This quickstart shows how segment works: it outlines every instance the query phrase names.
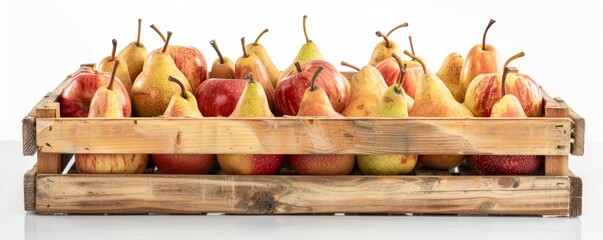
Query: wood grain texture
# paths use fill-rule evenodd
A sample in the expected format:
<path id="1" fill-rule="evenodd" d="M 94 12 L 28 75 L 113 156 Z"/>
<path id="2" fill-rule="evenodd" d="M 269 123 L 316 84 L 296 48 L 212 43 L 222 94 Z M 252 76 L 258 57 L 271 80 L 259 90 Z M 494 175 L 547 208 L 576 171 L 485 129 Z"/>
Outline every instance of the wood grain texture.
<path id="1" fill-rule="evenodd" d="M 582 214 L 582 198 L 583 190 L 582 179 L 571 172 L 570 171 L 570 176 L 569 174 L 571 187 L 570 196 L 570 216 L 574 217 L 583 215 Z"/>
<path id="2" fill-rule="evenodd" d="M 62 169 L 62 162 L 60 153 L 50 153 L 46 152 L 38 151 L 37 158 L 37 165 L 38 173 L 45 174 L 54 174 L 61 173 Z M 48 103 L 41 108 L 36 109 L 36 119 L 51 118 L 56 118 L 60 116 L 60 112 L 59 103 L 55 102 L 50 102 L 52 103 Z M 50 148 L 52 146 L 46 145 Z"/>
<path id="3" fill-rule="evenodd" d="M 42 108 L 48 103 L 54 102 L 58 101 L 60 95 L 63 89 L 70 79 L 71 75 L 67 76 L 61 83 L 60 85 L 51 92 L 47 93 L 31 110 L 22 120 L 22 138 L 23 156 L 31 156 L 35 154 L 37 149 L 36 142 L 36 130 L 35 125 L 36 111 L 38 108 Z"/>
<path id="4" fill-rule="evenodd" d="M 556 97 L 554 98 L 549 95 L 545 90 L 541 88 L 541 90 L 544 99 L 549 108 L 567 108 L 569 111 L 569 117 L 572 121 L 572 135 L 571 133 L 572 141 L 570 153 L 576 156 L 583 156 L 584 152 L 585 136 L 585 130 L 586 126 L 585 123 L 585 119 L 573 110 L 562 98 Z"/>
<path id="5" fill-rule="evenodd" d="M 571 121 L 567 118 L 408 118 L 401 119 L 371 118 L 333 119 L 305 117 L 291 117 L 289 118 L 228 118 L 179 119 L 159 118 L 104 119 L 37 119 L 37 144 L 40 152 L 55 153 L 222 153 L 263 154 L 395 154 L 399 153 L 418 154 L 507 154 L 534 155 L 569 155 L 570 133 Z"/>
<path id="6" fill-rule="evenodd" d="M 35 165 L 33 168 L 27 171 L 24 175 L 23 183 L 24 197 L 24 210 L 27 211 L 33 211 L 35 210 L 36 188 L 36 183 L 37 169 Z"/>
<path id="7" fill-rule="evenodd" d="M 568 176 L 569 172 L 569 162 L 568 164 L 569 157 L 566 153 L 565 155 L 553 155 L 545 156 L 545 175 L 550 176 Z M 544 115 L 545 113 L 545 118 L 567 118 L 569 115 L 569 109 L 556 101 L 557 100 L 551 99 L 546 101 Z"/>
<path id="8" fill-rule="evenodd" d="M 210 175 L 184 176 L 147 174 L 140 175 L 37 175 L 36 212 L 44 214 L 57 213 L 174 213 L 190 214 L 212 212 L 238 214 L 295 214 L 318 213 L 407 213 L 532 215 L 557 215 L 568 216 L 570 212 L 570 177 L 553 177 L 533 176 L 529 177 L 453 176 L 339 176 L 322 177 L 312 176 L 244 176 Z"/>

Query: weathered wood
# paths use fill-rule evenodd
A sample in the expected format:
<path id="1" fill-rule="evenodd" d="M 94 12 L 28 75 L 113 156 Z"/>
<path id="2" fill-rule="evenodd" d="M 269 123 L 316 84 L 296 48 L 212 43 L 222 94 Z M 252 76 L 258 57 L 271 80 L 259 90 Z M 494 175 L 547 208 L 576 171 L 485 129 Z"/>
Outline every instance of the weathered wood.
<path id="1" fill-rule="evenodd" d="M 35 210 L 36 188 L 36 181 L 37 169 L 35 165 L 33 168 L 27 171 L 24 175 L 23 183 L 24 195 L 24 210 L 27 211 L 33 211 Z"/>
<path id="2" fill-rule="evenodd" d="M 584 152 L 585 136 L 585 119 L 583 118 L 577 113 L 561 98 L 557 97 L 553 98 L 545 90 L 541 88 L 541 92 L 546 103 L 550 103 L 549 107 L 553 106 L 563 108 L 569 108 L 569 118 L 573 120 L 572 127 L 572 134 L 571 134 L 573 142 L 571 144 L 571 154 L 577 156 L 583 156 Z"/>
<path id="3" fill-rule="evenodd" d="M 238 214 L 293 214 L 316 213 L 434 213 L 529 215 L 559 215 L 568 216 L 570 212 L 569 206 L 570 182 L 569 177 L 545 177 L 541 176 L 519 177 L 412 176 L 332 176 L 328 177 L 306 176 L 247 176 L 205 175 L 187 176 L 147 174 L 140 175 L 39 175 L 37 180 L 36 211 L 40 213 L 180 213 L 184 214 L 214 212 Z"/>
<path id="4" fill-rule="evenodd" d="M 450 171 L 448 170 L 440 170 L 428 168 L 424 166 L 419 166 L 418 168 L 414 169 L 414 171 L 415 175 L 420 176 L 448 176 L 452 175 Z"/>
<path id="5" fill-rule="evenodd" d="M 307 153 L 326 154 L 336 153 L 349 154 L 394 154 L 398 153 L 421 154 L 500 154 L 541 155 L 569 155 L 570 133 L 571 121 L 567 118 L 399 118 L 367 118 L 333 119 L 305 117 L 291 118 L 228 119 L 220 118 L 185 119 L 147 118 L 115 119 L 37 119 L 37 142 L 40 152 L 57 153 L 218 153 L 301 154 Z"/>
<path id="6" fill-rule="evenodd" d="M 37 156 L 37 167 L 38 173 L 45 174 L 54 174 L 61 173 L 62 168 L 61 155 L 60 153 L 50 153 L 46 152 L 38 151 Z M 50 102 L 52 103 L 47 103 L 44 107 L 36 109 L 36 115 L 37 119 L 50 118 L 56 118 L 60 116 L 59 103 L 55 102 Z"/>
<path id="7" fill-rule="evenodd" d="M 569 158 L 567 154 L 562 155 L 553 155 L 545 156 L 545 175 L 550 176 L 568 176 L 569 171 L 569 167 L 568 160 Z M 547 99 L 545 104 L 545 108 L 544 113 L 546 118 L 567 118 L 569 115 L 569 108 L 565 107 L 560 104 L 555 100 L 551 100 Z"/>
<path id="8" fill-rule="evenodd" d="M 31 110 L 22 120 L 22 140 L 23 156 L 31 156 L 35 154 L 37 149 L 36 142 L 36 130 L 35 125 L 36 111 L 38 108 L 42 108 L 48 103 L 54 102 L 58 101 L 58 99 L 63 89 L 70 79 L 71 75 L 68 75 L 66 79 L 61 82 L 61 84 L 51 92 L 47 93 Z"/>
<path id="9" fill-rule="evenodd" d="M 571 172 L 570 171 L 570 176 L 569 174 L 571 187 L 570 196 L 570 216 L 574 217 L 583 215 L 582 214 L 582 198 L 583 190 L 582 179 Z"/>

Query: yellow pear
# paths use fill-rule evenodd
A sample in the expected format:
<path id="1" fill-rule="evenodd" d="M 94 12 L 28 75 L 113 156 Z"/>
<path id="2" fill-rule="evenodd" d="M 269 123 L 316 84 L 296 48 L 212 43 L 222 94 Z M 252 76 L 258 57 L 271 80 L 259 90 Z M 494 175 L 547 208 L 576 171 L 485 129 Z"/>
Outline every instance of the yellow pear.
<path id="1" fill-rule="evenodd" d="M 123 84 L 127 90 L 131 96 L 132 83 L 128 69 L 128 65 L 125 61 L 121 61 L 116 71 L 116 76 Z M 112 51 L 111 55 L 104 58 L 100 61 L 99 66 L 99 70 L 102 72 L 112 72 L 114 64 L 120 58 L 115 55 L 116 51 L 117 43 L 116 39 L 113 39 L 112 42 L 113 48 L 112 46 Z"/>
<path id="2" fill-rule="evenodd" d="M 444 60 L 440 68 L 436 74 L 445 84 L 456 100 L 457 102 L 462 103 L 464 100 L 463 96 L 464 96 L 460 81 L 460 77 L 462 69 L 464 62 L 464 60 L 461 54 L 457 52 L 453 52 L 448 55 Z"/>
<path id="3" fill-rule="evenodd" d="M 141 24 L 142 20 L 138 18 L 138 29 L 137 40 L 129 44 L 120 51 L 117 56 L 128 65 L 128 72 L 130 76 L 130 80 L 133 82 L 142 71 L 146 60 L 148 55 L 148 52 L 145 46 L 140 42 Z"/>
<path id="4" fill-rule="evenodd" d="M 425 74 L 421 77 L 419 87 L 415 95 L 415 102 L 413 107 L 409 112 L 410 116 L 417 117 L 473 117 L 472 113 L 467 107 L 462 104 L 457 102 L 442 80 L 436 75 L 429 72 L 423 60 L 417 57 L 408 51 L 404 51 L 405 54 L 417 60 L 423 67 Z M 465 155 L 419 155 L 419 161 L 429 168 L 440 169 L 447 169 L 454 168 L 464 160 Z"/>
<path id="5" fill-rule="evenodd" d="M 323 57 L 319 49 L 315 43 L 311 40 L 310 40 L 308 36 L 306 27 L 306 23 L 308 16 L 304 14 L 303 21 L 303 30 L 306 41 L 301 47 L 297 55 L 289 67 L 283 71 L 279 77 L 279 81 L 283 79 L 290 71 L 295 69 L 295 63 L 303 64 L 305 62 L 311 60 L 323 60 Z"/>
<path id="6" fill-rule="evenodd" d="M 171 56 L 165 52 L 172 34 L 173 33 L 168 31 L 168 35 L 162 51 L 152 55 L 145 64 L 145 68 L 139 75 L 135 81 L 132 90 L 132 104 L 137 116 L 144 117 L 153 117 L 162 115 L 165 111 L 173 95 L 180 92 L 180 87 L 175 83 L 168 81 L 170 75 L 180 80 L 185 87 L 187 91 L 191 91 L 191 87 L 185 76 L 176 66 Z"/>
<path id="7" fill-rule="evenodd" d="M 417 155 L 409 154 L 399 154 L 395 155 L 357 155 L 357 163 L 359 168 L 363 174 L 372 175 L 387 175 L 406 174 L 413 170 L 417 162 Z M 394 55 L 399 65 L 401 73 L 398 83 L 391 86 L 383 93 L 374 112 L 369 115 L 372 117 L 395 117 L 400 118 L 409 116 L 406 101 L 404 89 L 402 88 L 402 84 L 406 70 L 402 63 L 401 59 L 395 54 Z"/>
<path id="8" fill-rule="evenodd" d="M 408 26 L 408 23 L 403 23 L 390 30 L 387 34 L 383 34 L 381 31 L 377 31 L 376 34 L 377 37 L 382 37 L 383 41 L 379 43 L 375 46 L 368 65 L 375 66 L 384 60 L 391 57 L 394 53 L 400 56 L 401 52 L 399 45 L 394 41 L 389 39 L 390 34 L 396 30 Z"/>
<path id="9" fill-rule="evenodd" d="M 249 54 L 255 55 L 259 58 L 266 69 L 268 73 L 271 82 L 274 88 L 275 88 L 281 74 L 279 70 L 275 65 L 271 59 L 267 51 L 263 45 L 258 42 L 261 37 L 270 30 L 264 29 L 258 36 L 253 43 L 250 43 L 245 46 L 246 50 Z"/>
<path id="10" fill-rule="evenodd" d="M 350 81 L 351 89 L 349 97 L 349 104 L 342 113 L 345 117 L 365 117 L 372 113 L 376 108 L 383 93 L 388 88 L 381 74 L 374 66 L 370 65 L 365 66 L 361 69 L 343 61 L 341 64 L 352 68 L 359 71 L 351 77 Z"/>

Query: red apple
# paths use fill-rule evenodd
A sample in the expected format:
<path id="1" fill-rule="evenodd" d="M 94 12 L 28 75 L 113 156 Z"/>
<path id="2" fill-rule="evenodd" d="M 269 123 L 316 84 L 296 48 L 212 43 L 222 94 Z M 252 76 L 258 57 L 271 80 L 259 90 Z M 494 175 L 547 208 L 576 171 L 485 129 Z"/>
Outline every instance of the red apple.
<path id="1" fill-rule="evenodd" d="M 284 155 L 253 154 L 218 154 L 218 161 L 222 170 L 227 174 L 234 175 L 273 175 L 278 173 L 282 167 L 284 159 Z"/>
<path id="2" fill-rule="evenodd" d="M 126 174 L 143 173 L 147 165 L 148 155 L 146 154 L 75 154 L 76 161 L 75 162 L 78 172 L 84 174 Z"/>
<path id="3" fill-rule="evenodd" d="M 294 116 L 297 115 L 305 90 L 310 86 L 312 76 L 319 66 L 323 66 L 324 70 L 316 80 L 316 85 L 325 91 L 335 112 L 341 113 L 349 103 L 349 92 L 347 79 L 331 64 L 323 60 L 310 60 L 300 65 L 300 69 L 294 69 L 285 74 L 282 80 L 277 83 L 276 94 L 276 103 L 278 108 L 282 114 Z"/>
<path id="4" fill-rule="evenodd" d="M 242 79 L 231 79 L 211 78 L 200 84 L 195 94 L 199 109 L 204 117 L 214 117 L 221 116 L 228 117 L 235 108 L 238 101 L 246 85 L 247 81 Z"/>
<path id="5" fill-rule="evenodd" d="M 414 99 L 415 97 L 416 90 L 418 86 L 420 78 L 424 73 L 422 67 L 417 63 L 410 61 L 403 61 L 407 66 L 406 70 L 406 74 L 404 78 L 402 87 L 409 96 Z M 400 69 L 398 64 L 394 58 L 392 57 L 386 59 L 379 63 L 376 67 L 382 75 L 388 87 L 397 84 L 400 76 Z"/>
<path id="6" fill-rule="evenodd" d="M 525 155 L 518 156 L 514 155 L 474 155 L 468 159 L 470 164 L 476 172 L 477 172 L 481 175 L 534 175 L 538 174 L 542 171 L 543 163 L 543 157 L 534 155 L 535 156 Z"/>
<path id="7" fill-rule="evenodd" d="M 216 155 L 210 154 L 152 154 L 152 159 L 162 174 L 206 174 L 212 169 L 215 164 L 216 160 Z"/>
<path id="8" fill-rule="evenodd" d="M 188 46 L 184 46 L 170 45 L 166 51 L 173 59 L 177 67 L 186 77 L 191 87 L 193 94 L 200 84 L 204 81 L 208 79 L 208 67 L 204 56 L 201 51 L 194 47 Z M 150 26 L 161 36 L 165 43 L 166 39 L 155 25 Z M 150 59 L 152 55 L 162 51 L 162 47 L 152 51 L 146 59 Z"/>
<path id="9" fill-rule="evenodd" d="M 91 100 L 99 87 L 108 85 L 110 81 L 111 75 L 110 73 L 99 73 L 88 67 L 83 67 L 74 73 L 68 83 L 63 90 L 59 98 L 60 104 L 61 117 L 87 117 L 89 110 Z M 121 93 L 123 108 L 123 115 L 126 117 L 130 117 L 132 111 L 130 98 L 127 90 L 121 82 L 116 80 L 114 84 Z"/>
<path id="10" fill-rule="evenodd" d="M 467 89 L 464 103 L 472 112 L 477 117 L 486 117 L 490 116 L 493 105 L 502 97 L 501 89 L 502 83 L 502 73 L 492 73 L 488 74 L 481 74 L 473 80 Z M 506 92 L 515 96 L 519 101 L 525 113 L 529 117 L 541 117 L 543 114 L 543 109 L 544 103 L 541 91 L 539 85 L 532 79 L 528 75 L 515 72 L 509 72 L 505 82 Z M 507 67 L 510 62 L 516 58 L 523 56 L 523 52 L 512 57 L 506 62 L 504 67 Z"/>

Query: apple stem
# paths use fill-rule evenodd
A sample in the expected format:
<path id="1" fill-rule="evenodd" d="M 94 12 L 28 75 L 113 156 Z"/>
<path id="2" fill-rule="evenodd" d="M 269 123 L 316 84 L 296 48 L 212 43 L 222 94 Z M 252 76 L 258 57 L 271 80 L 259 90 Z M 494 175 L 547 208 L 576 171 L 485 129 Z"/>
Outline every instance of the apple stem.
<path id="1" fill-rule="evenodd" d="M 409 41 L 412 55 L 413 54 L 415 54 L 414 46 L 413 43 L 412 36 L 410 36 L 408 37 Z"/>
<path id="2" fill-rule="evenodd" d="M 109 60 L 111 61 L 115 60 L 115 56 L 117 45 L 117 41 L 118 40 L 114 39 L 112 41 L 112 52 Z"/>
<path id="3" fill-rule="evenodd" d="M 309 16 L 305 15 L 303 17 L 303 30 L 305 38 L 307 43 L 309 42 L 313 42 L 309 39 L 307 32 L 306 23 L 308 17 Z"/>
<path id="4" fill-rule="evenodd" d="M 135 45 L 139 47 L 140 47 L 140 43 L 141 29 L 142 20 L 139 17 L 138 21 L 138 25 L 137 38 Z"/>
<path id="5" fill-rule="evenodd" d="M 243 57 L 245 58 L 249 57 L 249 56 L 246 51 L 245 44 L 245 37 L 242 37 L 241 40 L 242 47 L 243 53 Z"/>
<path id="6" fill-rule="evenodd" d="M 321 65 L 319 65 L 319 66 L 316 70 L 311 79 L 310 91 L 314 91 L 316 88 L 315 81 L 320 72 L 323 70 L 323 66 Z"/>
<path id="7" fill-rule="evenodd" d="M 520 52 L 514 55 L 507 60 L 504 65 L 503 68 L 507 68 L 510 63 L 514 60 L 518 58 L 524 57 L 525 55 L 524 51 Z"/>
<path id="8" fill-rule="evenodd" d="M 384 41 L 385 41 L 386 45 L 387 48 L 391 48 L 390 42 L 387 36 L 386 35 L 382 35 L 384 34 L 380 31 L 378 31 L 374 34 L 376 34 L 376 36 L 381 37 L 383 37 Z"/>
<path id="9" fill-rule="evenodd" d="M 360 71 L 360 68 L 349 63 L 344 61 L 343 60 L 340 64 L 344 66 L 349 67 L 356 70 L 356 71 Z"/>
<path id="10" fill-rule="evenodd" d="M 107 88 L 110 90 L 114 89 L 113 88 L 113 85 L 116 73 L 116 71 L 119 65 L 119 60 L 116 60 L 114 64 L 113 70 L 112 71 L 110 80 L 109 84 Z"/>
<path id="11" fill-rule="evenodd" d="M 225 61 L 222 54 L 221 53 L 219 49 L 215 39 L 214 39 L 209 42 L 212 47 L 214 48 L 217 53 L 220 60 L 220 64 L 224 64 L 225 62 Z"/>
<path id="12" fill-rule="evenodd" d="M 268 29 L 264 29 L 257 37 L 254 42 L 253 45 L 253 46 L 257 46 L 258 44 L 259 39 L 266 33 L 270 30 Z"/>
<path id="13" fill-rule="evenodd" d="M 174 77 L 170 75 L 169 75 L 168 79 L 169 81 L 177 83 L 180 87 L 181 91 L 181 97 L 185 99 L 189 99 L 187 97 L 186 90 L 184 86 L 181 81 Z"/>
<path id="14" fill-rule="evenodd" d="M 496 21 L 492 19 L 490 19 L 489 23 L 486 28 L 483 35 L 482 44 L 482 50 L 486 50 L 486 36 L 489 29 Z"/>
<path id="15" fill-rule="evenodd" d="M 247 73 L 243 75 L 244 79 L 249 80 L 249 83 L 254 83 L 253 74 L 250 72 Z"/>
<path id="16" fill-rule="evenodd" d="M 165 53 L 167 51 L 168 45 L 172 35 L 172 32 L 170 31 L 167 32 L 167 37 L 163 48 L 162 51 L 163 52 Z"/>
<path id="17" fill-rule="evenodd" d="M 395 92 L 398 94 L 402 93 L 402 84 L 407 71 L 406 70 L 406 64 L 403 64 L 401 59 L 400 58 L 397 54 L 393 53 L 392 56 L 396 61 L 399 67 L 400 71 L 400 75 L 398 81 L 398 82 L 395 88 Z"/>
<path id="18" fill-rule="evenodd" d="M 510 68 L 509 67 L 505 67 L 503 71 L 501 83 L 501 86 L 502 96 L 505 96 L 506 94 L 506 78 L 509 72 L 510 72 Z"/>
<path id="19" fill-rule="evenodd" d="M 418 57 L 411 53 L 407 50 L 403 50 L 405 51 L 403 53 L 419 62 L 422 66 L 423 70 L 425 74 L 428 74 L 428 71 L 426 65 L 423 60 L 419 57 Z"/>
<path id="20" fill-rule="evenodd" d="M 407 27 L 408 25 L 408 23 L 403 23 L 399 25 L 390 30 L 386 35 L 388 37 L 389 37 L 391 33 L 398 29 L 402 28 L 403 27 Z"/>
<path id="21" fill-rule="evenodd" d="M 302 71 L 302 70 L 301 66 L 299 62 L 295 62 L 294 64 L 298 73 L 301 73 Z"/>
<path id="22" fill-rule="evenodd" d="M 153 24 L 150 27 L 154 30 L 155 30 L 157 34 L 161 37 L 164 42 L 166 41 L 166 38 L 162 32 Z"/>

